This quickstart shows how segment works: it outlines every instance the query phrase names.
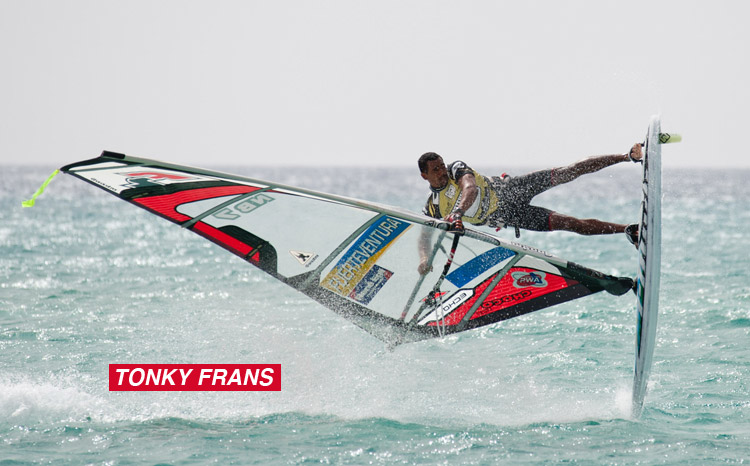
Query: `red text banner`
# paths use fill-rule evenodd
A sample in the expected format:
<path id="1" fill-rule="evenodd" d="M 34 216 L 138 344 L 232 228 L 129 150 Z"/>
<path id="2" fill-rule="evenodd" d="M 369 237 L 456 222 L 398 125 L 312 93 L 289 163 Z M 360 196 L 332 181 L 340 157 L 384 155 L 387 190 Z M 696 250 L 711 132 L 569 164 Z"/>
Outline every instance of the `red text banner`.
<path id="1" fill-rule="evenodd" d="M 109 364 L 109 391 L 281 391 L 281 364 Z"/>

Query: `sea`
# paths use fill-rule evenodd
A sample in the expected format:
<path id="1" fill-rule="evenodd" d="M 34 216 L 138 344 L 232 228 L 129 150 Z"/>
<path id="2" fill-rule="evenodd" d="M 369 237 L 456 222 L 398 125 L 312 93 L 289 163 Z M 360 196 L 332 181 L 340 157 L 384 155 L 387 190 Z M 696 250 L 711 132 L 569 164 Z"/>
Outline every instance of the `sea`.
<path id="1" fill-rule="evenodd" d="M 59 174 L 32 208 L 21 207 L 56 166 L 0 166 L 0 465 L 177 465 L 416 464 L 477 465 L 500 464 L 664 465 L 748 464 L 750 460 L 750 173 L 747 169 L 681 169 L 666 163 L 663 175 L 663 254 L 660 310 L 653 366 L 641 417 L 631 415 L 636 315 L 634 294 L 617 297 L 602 293 L 467 332 L 390 349 L 351 323 L 204 239 L 70 176 Z M 137 364 L 281 364 L 282 390 L 274 392 L 109 392 L 108 364 Z M 429 192 L 415 167 L 208 167 L 420 211 Z M 626 223 L 637 222 L 641 193 L 639 167 L 622 163 L 539 195 L 536 203 L 567 214 Z M 638 261 L 635 249 L 622 235 L 587 237 L 565 232 L 539 233 L 522 231 L 519 241 L 608 274 L 635 276 Z M 488 231 L 506 239 L 515 239 L 513 230 Z M 508 169 L 475 167 L 489 176 Z M 289 218 L 289 228 L 306 228 Z"/>

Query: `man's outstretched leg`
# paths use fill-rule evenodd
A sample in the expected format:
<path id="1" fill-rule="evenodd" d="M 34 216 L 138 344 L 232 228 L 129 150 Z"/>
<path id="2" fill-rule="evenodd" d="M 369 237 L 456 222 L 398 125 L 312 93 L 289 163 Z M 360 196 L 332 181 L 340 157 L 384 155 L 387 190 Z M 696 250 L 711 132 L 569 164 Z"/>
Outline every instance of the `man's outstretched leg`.
<path id="1" fill-rule="evenodd" d="M 608 234 L 625 233 L 628 240 L 637 247 L 639 232 L 637 224 L 626 225 L 607 222 L 596 219 L 581 219 L 554 212 L 549 215 L 549 226 L 551 231 L 560 230 L 569 231 L 584 235 L 601 235 Z"/>
<path id="2" fill-rule="evenodd" d="M 596 219 L 581 219 L 554 212 L 549 215 L 549 225 L 551 231 L 560 230 L 569 231 L 584 235 L 596 235 L 624 233 L 627 225 L 607 222 Z"/>
<path id="3" fill-rule="evenodd" d="M 584 174 L 592 173 L 615 164 L 628 161 L 638 161 L 642 159 L 642 152 L 641 145 L 638 143 L 633 146 L 628 154 L 595 156 L 579 161 L 565 167 L 556 168 L 552 170 L 552 185 L 554 186 L 572 181 Z"/>

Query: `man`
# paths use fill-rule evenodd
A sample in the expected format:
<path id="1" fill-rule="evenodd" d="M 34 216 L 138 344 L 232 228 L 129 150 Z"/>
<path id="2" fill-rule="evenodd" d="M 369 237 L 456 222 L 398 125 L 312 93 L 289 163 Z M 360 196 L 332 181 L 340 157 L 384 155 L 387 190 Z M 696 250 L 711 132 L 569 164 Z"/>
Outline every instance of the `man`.
<path id="1" fill-rule="evenodd" d="M 596 219 L 581 219 L 556 212 L 542 207 L 530 205 L 531 200 L 537 195 L 555 186 L 572 181 L 584 174 L 595 172 L 612 165 L 627 161 L 640 162 L 642 158 L 642 146 L 637 142 L 627 154 L 595 156 L 564 167 L 534 172 L 518 177 L 511 177 L 505 174 L 499 177 L 486 178 L 460 161 L 456 161 L 446 167 L 441 156 L 433 152 L 424 153 L 418 161 L 422 178 L 428 181 L 432 193 L 423 210 L 425 215 L 450 222 L 455 229 L 463 230 L 463 222 L 497 228 L 515 226 L 517 235 L 519 228 L 536 231 L 547 231 L 564 230 L 586 235 L 625 233 L 630 243 L 637 244 L 638 236 L 638 224 L 626 225 L 607 222 Z M 423 257 L 420 273 L 426 273 L 426 258 Z"/>

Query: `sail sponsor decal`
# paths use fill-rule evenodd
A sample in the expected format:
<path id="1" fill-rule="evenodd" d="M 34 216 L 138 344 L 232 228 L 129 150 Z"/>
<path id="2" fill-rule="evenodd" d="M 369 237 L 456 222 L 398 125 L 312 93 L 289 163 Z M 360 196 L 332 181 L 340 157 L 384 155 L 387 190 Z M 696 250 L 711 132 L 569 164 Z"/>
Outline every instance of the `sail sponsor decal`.
<path id="1" fill-rule="evenodd" d="M 445 317 L 473 296 L 474 296 L 474 289 L 460 289 L 450 297 L 442 301 L 440 305 L 434 310 L 426 315 L 419 323 L 421 326 Z"/>
<path id="2" fill-rule="evenodd" d="M 288 251 L 302 266 L 309 267 L 318 257 L 318 255 L 314 253 L 292 250 Z"/>
<path id="3" fill-rule="evenodd" d="M 368 305 L 373 298 L 393 275 L 393 272 L 377 265 L 374 265 L 372 269 L 360 280 L 349 295 L 350 298 L 364 305 Z"/>
<path id="4" fill-rule="evenodd" d="M 115 174 L 125 177 L 125 183 L 120 186 L 128 189 L 135 188 L 147 187 L 156 185 L 161 186 L 178 181 L 184 181 L 197 180 L 198 178 L 184 174 L 167 173 L 158 171 L 138 171 L 134 172 L 121 172 Z"/>
<path id="5" fill-rule="evenodd" d="M 251 213 L 257 209 L 270 203 L 276 199 L 266 192 L 262 192 L 242 200 L 233 205 L 221 209 L 212 215 L 214 217 L 223 220 L 238 220 L 242 215 Z"/>
<path id="6" fill-rule="evenodd" d="M 523 290 L 516 293 L 509 294 L 497 296 L 491 299 L 487 299 L 479 306 L 483 309 L 495 309 L 499 307 L 505 306 L 507 304 L 512 303 L 510 304 L 521 302 L 528 298 L 532 297 L 533 293 L 529 290 Z"/>
<path id="7" fill-rule="evenodd" d="M 132 167 L 125 167 L 121 166 L 111 167 L 107 164 L 99 164 L 96 169 L 92 170 L 92 166 L 87 165 L 85 170 L 75 171 L 76 175 L 93 183 L 111 192 L 119 194 L 127 190 L 142 188 L 150 188 L 183 183 L 217 181 L 217 178 L 162 168 L 138 166 Z"/>
<path id="8" fill-rule="evenodd" d="M 348 298 L 357 285 L 373 268 L 378 259 L 384 254 L 397 238 L 412 225 L 405 221 L 384 215 L 357 238 L 321 282 L 321 287 Z"/>
<path id="9" fill-rule="evenodd" d="M 524 288 L 528 287 L 543 288 L 548 286 L 548 282 L 546 280 L 546 273 L 539 271 L 532 271 L 528 272 L 514 272 L 510 274 L 513 279 L 513 286 L 517 288 Z"/>

